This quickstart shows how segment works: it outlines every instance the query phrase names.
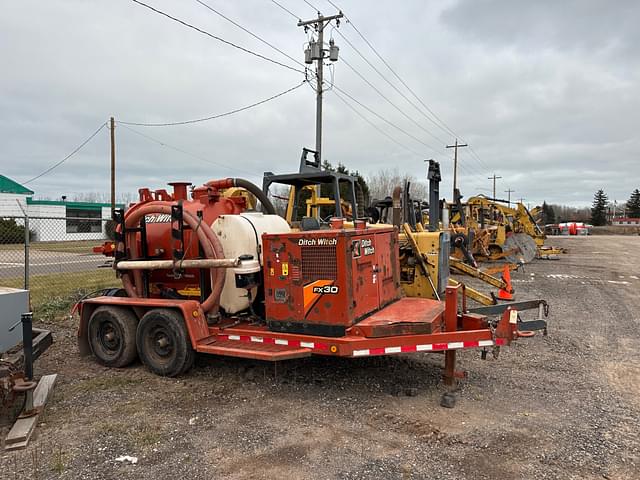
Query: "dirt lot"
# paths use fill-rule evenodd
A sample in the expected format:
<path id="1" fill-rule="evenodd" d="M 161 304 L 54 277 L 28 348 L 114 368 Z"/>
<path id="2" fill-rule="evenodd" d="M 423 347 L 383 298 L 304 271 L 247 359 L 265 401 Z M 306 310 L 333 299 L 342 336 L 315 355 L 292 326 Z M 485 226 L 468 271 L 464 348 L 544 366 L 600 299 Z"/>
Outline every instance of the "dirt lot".
<path id="1" fill-rule="evenodd" d="M 557 261 L 539 261 L 512 275 L 519 299 L 546 298 L 551 305 L 550 336 L 525 339 L 502 351 L 499 358 L 482 361 L 476 349 L 460 352 L 460 365 L 470 373 L 458 391 L 455 409 L 443 409 L 437 404 L 444 388 L 440 381 L 442 356 L 431 354 L 350 360 L 311 358 L 275 365 L 237 359 L 199 358 L 193 371 L 178 380 L 153 376 L 141 366 L 110 371 L 76 355 L 73 324 L 65 319 L 49 325 L 55 330 L 55 345 L 37 364 L 37 373 L 59 372 L 58 385 L 32 445 L 24 452 L 0 455 L 0 478 L 162 479 L 167 478 L 311 478 L 548 479 L 640 478 L 640 307 L 640 237 L 602 236 L 551 239 L 549 243 L 571 249 Z M 137 465 L 114 461 L 120 455 L 137 456 Z M 3 439 L 8 429 L 5 417 L 0 427 Z"/>

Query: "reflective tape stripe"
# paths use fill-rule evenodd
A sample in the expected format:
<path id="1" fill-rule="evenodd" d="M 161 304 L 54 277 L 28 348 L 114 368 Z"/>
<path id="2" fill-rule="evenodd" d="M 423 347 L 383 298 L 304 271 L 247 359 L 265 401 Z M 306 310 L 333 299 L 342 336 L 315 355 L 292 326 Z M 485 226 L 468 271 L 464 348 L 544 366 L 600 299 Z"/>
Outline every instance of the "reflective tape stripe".
<path id="1" fill-rule="evenodd" d="M 367 349 L 353 350 L 352 357 L 358 357 L 374 355 L 431 351 L 441 351 L 468 348 L 496 346 L 504 345 L 507 341 L 503 338 L 496 338 L 495 341 L 491 340 L 468 341 L 441 343 L 397 346 L 381 347 Z M 309 348 L 315 350 L 329 350 L 329 344 L 267 337 L 241 335 L 219 334 L 218 337 L 222 339 L 237 341 L 273 344 L 294 347 L 298 347 Z"/>
<path id="2" fill-rule="evenodd" d="M 308 342 L 297 340 L 291 340 L 276 338 L 255 336 L 220 334 L 217 336 L 221 339 L 236 341 L 272 344 L 295 347 L 300 347 L 318 350 L 329 350 L 329 345 L 324 343 Z"/>
<path id="3" fill-rule="evenodd" d="M 495 344 L 493 340 L 468 341 L 464 342 L 455 342 L 431 344 L 410 345 L 356 350 L 353 351 L 352 356 L 357 357 L 397 353 L 429 351 L 435 351 L 450 350 L 466 348 L 484 347 L 496 345 L 505 345 L 505 339 L 496 339 Z"/>

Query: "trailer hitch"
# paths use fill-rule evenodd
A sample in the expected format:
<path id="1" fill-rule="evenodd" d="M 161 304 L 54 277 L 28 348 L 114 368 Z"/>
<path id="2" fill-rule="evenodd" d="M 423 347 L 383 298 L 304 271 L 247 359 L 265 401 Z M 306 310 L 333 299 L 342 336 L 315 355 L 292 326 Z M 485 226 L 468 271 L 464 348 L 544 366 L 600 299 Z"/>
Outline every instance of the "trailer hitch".
<path id="1" fill-rule="evenodd" d="M 543 331 L 543 336 L 548 336 L 548 324 L 546 319 L 549 313 L 549 305 L 543 300 L 538 306 L 538 318 L 530 321 L 524 321 L 518 316 L 518 336 L 524 337 L 533 336 L 533 332 L 541 330 Z M 530 334 L 525 334 L 525 332 L 530 332 Z"/>
<path id="2" fill-rule="evenodd" d="M 517 302 L 513 302 L 487 306 L 474 308 L 468 310 L 469 313 L 475 313 L 489 316 L 502 315 L 507 310 L 518 310 L 517 327 L 517 331 L 522 332 L 526 331 L 531 332 L 542 330 L 544 335 L 547 336 L 548 323 L 546 319 L 549 314 L 549 304 L 542 299 Z M 523 310 L 531 310 L 538 309 L 538 315 L 536 319 L 528 321 L 523 321 L 519 314 Z M 523 337 L 528 335 L 517 335 Z"/>

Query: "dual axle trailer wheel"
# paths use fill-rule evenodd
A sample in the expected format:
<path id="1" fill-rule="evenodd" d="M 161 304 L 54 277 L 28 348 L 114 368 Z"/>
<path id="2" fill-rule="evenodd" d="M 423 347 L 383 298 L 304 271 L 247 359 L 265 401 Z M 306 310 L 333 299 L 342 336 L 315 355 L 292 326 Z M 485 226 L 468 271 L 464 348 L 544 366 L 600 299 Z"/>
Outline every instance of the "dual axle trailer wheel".
<path id="1" fill-rule="evenodd" d="M 142 362 L 153 372 L 159 375 L 173 377 L 185 372 L 193 365 L 195 353 L 191 346 L 183 319 L 179 312 L 169 309 L 155 309 L 148 311 L 139 321 L 131 309 L 114 306 L 100 306 L 92 314 L 88 323 L 88 340 L 92 352 L 100 364 L 110 367 L 122 368 L 130 364 L 139 356 Z"/>

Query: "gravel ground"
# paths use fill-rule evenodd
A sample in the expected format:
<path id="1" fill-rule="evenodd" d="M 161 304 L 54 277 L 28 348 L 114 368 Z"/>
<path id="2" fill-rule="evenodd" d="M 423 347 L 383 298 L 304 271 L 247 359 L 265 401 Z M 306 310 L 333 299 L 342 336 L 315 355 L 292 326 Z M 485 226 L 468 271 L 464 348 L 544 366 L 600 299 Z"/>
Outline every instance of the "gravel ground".
<path id="1" fill-rule="evenodd" d="M 640 339 L 640 237 L 600 236 L 550 239 L 549 243 L 571 250 L 556 261 L 538 261 L 513 274 L 518 299 L 546 298 L 551 305 L 549 336 L 521 340 L 502 351 L 498 359 L 481 360 L 477 350 L 461 351 L 458 364 L 469 372 L 457 391 L 457 406 L 450 410 L 437 405 L 445 389 L 440 380 L 442 355 L 431 354 L 359 359 L 309 358 L 276 364 L 212 357 L 200 357 L 193 370 L 179 380 L 156 377 L 140 366 L 111 371 L 77 355 L 72 322 L 62 321 L 54 325 L 56 343 L 37 364 L 38 374 L 59 372 L 59 382 L 33 442 L 26 451 L 0 455 L 0 478 L 147 479 L 341 478 L 345 479 L 412 478 L 445 479 L 640 479 L 640 356 L 636 346 Z M 114 460 L 123 454 L 138 457 L 137 465 Z M 3 439 L 8 429 L 7 418 L 0 418 L 0 433 Z"/>

